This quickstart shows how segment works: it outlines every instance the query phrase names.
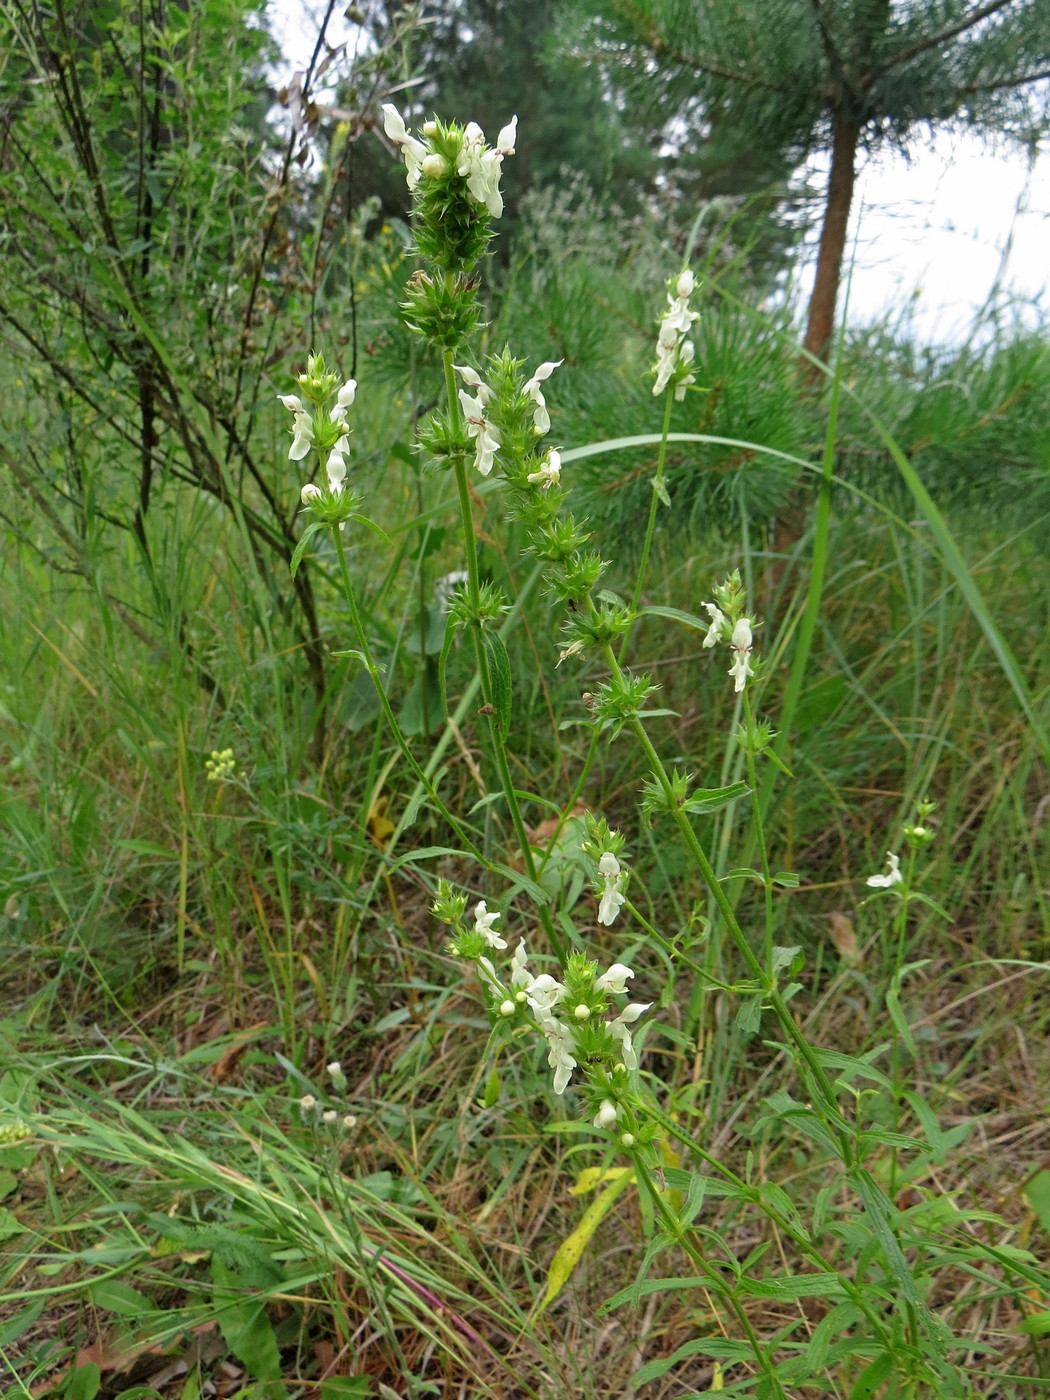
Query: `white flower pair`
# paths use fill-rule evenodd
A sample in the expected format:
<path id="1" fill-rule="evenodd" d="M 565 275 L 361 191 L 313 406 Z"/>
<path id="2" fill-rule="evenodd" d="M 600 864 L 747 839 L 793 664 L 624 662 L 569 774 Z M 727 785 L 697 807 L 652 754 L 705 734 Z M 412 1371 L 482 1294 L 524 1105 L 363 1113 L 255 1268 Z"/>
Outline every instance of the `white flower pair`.
<path id="1" fill-rule="evenodd" d="M 699 318 L 699 313 L 690 309 L 689 303 L 695 289 L 695 275 L 688 269 L 681 273 L 676 282 L 674 294 L 668 293 L 669 308 L 660 322 L 657 344 L 657 358 L 652 368 L 656 376 L 652 393 L 657 397 L 674 380 L 674 399 L 683 401 L 688 385 L 695 383 L 695 376 L 688 372 L 695 357 L 695 346 L 687 337 L 692 326 Z"/>
<path id="2" fill-rule="evenodd" d="M 355 380 L 349 379 L 339 388 L 335 405 L 328 414 L 329 422 L 339 427 L 339 434 L 329 450 L 325 464 L 329 490 L 334 495 L 341 493 L 346 474 L 345 456 L 348 446 L 347 410 L 354 404 L 357 384 Z M 295 461 L 302 460 L 316 443 L 316 424 L 308 409 L 297 395 L 279 395 L 279 400 L 293 415 L 293 437 L 288 459 Z M 302 488 L 301 497 L 304 506 L 324 493 L 318 486 L 309 483 Z"/>
<path id="3" fill-rule="evenodd" d="M 728 672 L 735 680 L 735 692 L 739 693 L 744 689 L 747 678 L 755 676 L 750 664 L 753 642 L 751 619 L 741 616 L 734 626 L 728 642 L 735 656 Z M 702 644 L 704 648 L 713 648 L 721 638 L 726 629 L 726 618 L 716 603 L 706 603 L 701 604 L 709 614 L 711 621 Z"/>
<path id="4" fill-rule="evenodd" d="M 465 129 L 456 174 L 466 179 L 468 192 L 475 202 L 484 205 L 491 217 L 500 217 L 503 212 L 503 199 L 499 187 L 503 158 L 515 153 L 516 115 L 499 133 L 495 148 L 488 147 L 483 131 L 477 123 L 471 121 Z M 422 177 L 434 178 L 446 175 L 448 167 L 440 153 L 428 152 L 428 147 L 410 132 L 397 108 L 388 103 L 383 105 L 384 130 L 389 139 L 399 146 L 405 159 L 407 188 L 414 190 Z M 436 130 L 427 123 L 423 129 L 425 135 L 432 135 Z"/>

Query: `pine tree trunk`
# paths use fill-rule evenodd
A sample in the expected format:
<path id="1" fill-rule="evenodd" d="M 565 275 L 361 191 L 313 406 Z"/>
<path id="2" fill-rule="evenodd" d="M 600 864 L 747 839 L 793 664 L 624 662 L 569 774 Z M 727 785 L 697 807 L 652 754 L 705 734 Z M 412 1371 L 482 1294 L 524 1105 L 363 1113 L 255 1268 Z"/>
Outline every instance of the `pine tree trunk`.
<path id="1" fill-rule="evenodd" d="M 834 330 L 836 305 L 856 173 L 856 151 L 860 133 L 860 125 L 839 109 L 833 112 L 831 166 L 813 290 L 809 305 L 807 328 L 803 344 L 808 353 L 824 360 Z M 809 363 L 805 377 L 815 379 L 820 373 Z"/>

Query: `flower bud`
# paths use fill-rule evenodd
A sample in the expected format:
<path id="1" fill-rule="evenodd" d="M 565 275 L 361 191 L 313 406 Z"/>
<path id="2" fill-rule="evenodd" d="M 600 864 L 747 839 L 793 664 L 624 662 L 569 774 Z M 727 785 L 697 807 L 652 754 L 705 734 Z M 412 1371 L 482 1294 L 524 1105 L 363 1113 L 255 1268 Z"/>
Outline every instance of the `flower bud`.
<path id="1" fill-rule="evenodd" d="M 434 179 L 440 178 L 447 174 L 449 168 L 446 160 L 439 153 L 431 153 L 424 158 L 421 163 L 421 171 L 424 177 Z"/>
<path id="2" fill-rule="evenodd" d="M 588 1019 L 592 1013 L 590 1007 L 585 1004 L 581 1003 L 576 1006 L 574 1010 L 574 1016 L 581 1021 Z"/>
<path id="3" fill-rule="evenodd" d="M 516 1009 L 516 1005 L 514 1001 L 507 999 L 502 1002 L 499 1008 L 500 1014 L 506 1017 L 514 1016 Z"/>
<path id="4" fill-rule="evenodd" d="M 629 1132 L 625 1132 L 620 1135 L 620 1144 L 625 1148 L 631 1148 L 635 1143 L 635 1138 L 633 1134 Z"/>

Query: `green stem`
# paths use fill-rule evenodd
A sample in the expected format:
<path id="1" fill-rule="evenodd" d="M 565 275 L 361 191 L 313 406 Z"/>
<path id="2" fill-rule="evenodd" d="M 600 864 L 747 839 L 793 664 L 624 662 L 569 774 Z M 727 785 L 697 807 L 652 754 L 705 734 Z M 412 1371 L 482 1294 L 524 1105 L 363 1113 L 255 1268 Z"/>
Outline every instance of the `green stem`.
<path id="1" fill-rule="evenodd" d="M 535 883 L 537 875 L 535 860 L 518 799 L 506 752 L 506 739 L 496 718 L 490 667 L 480 620 L 480 579 L 472 509 L 465 461 L 461 453 L 452 461 L 459 501 L 468 578 L 468 591 L 473 615 L 470 630 L 483 699 L 492 719 L 489 730 L 497 770 L 510 817 L 517 837 L 527 875 Z M 453 365 L 453 351 L 446 349 L 442 355 L 451 428 L 454 438 L 461 434 L 461 417 Z M 561 963 L 566 964 L 565 947 L 546 906 L 540 905 L 538 911 L 541 923 Z"/>
<path id="2" fill-rule="evenodd" d="M 589 746 L 579 775 L 567 804 L 561 813 L 555 830 L 548 842 L 540 862 L 538 873 L 542 875 L 565 825 L 580 798 L 598 751 L 600 737 L 597 730 L 592 730 Z"/>
<path id="3" fill-rule="evenodd" d="M 747 1194 L 779 1229 L 792 1240 L 803 1254 L 822 1272 L 829 1270 L 828 1262 L 805 1233 L 799 1231 L 790 1220 L 760 1198 L 758 1192 L 694 1141 L 657 1106 L 647 1103 L 643 1112 L 661 1126 L 663 1130 L 681 1144 L 696 1158 L 712 1168 L 743 1193 Z M 861 1309 L 871 1326 L 875 1335 L 885 1339 L 889 1334 L 877 1312 L 865 1298 L 862 1291 L 839 1270 L 842 1286 L 856 1306 Z"/>
<path id="4" fill-rule="evenodd" d="M 767 1350 L 763 1346 L 735 1292 L 727 1286 L 722 1274 L 708 1262 L 702 1251 L 675 1215 L 652 1180 L 649 1169 L 640 1152 L 632 1150 L 629 1154 L 633 1162 L 636 1182 L 645 1189 L 668 1237 L 677 1241 L 708 1280 L 713 1292 L 725 1300 L 735 1315 L 738 1323 L 752 1349 L 757 1364 L 774 1388 L 769 1394 L 783 1398 L 785 1394 Z"/>
<path id="5" fill-rule="evenodd" d="M 618 659 L 622 666 L 628 649 L 645 580 L 660 500 L 660 492 L 657 488 L 663 488 L 663 476 L 673 404 L 673 387 L 669 386 L 665 395 L 665 409 L 661 438 L 646 530 L 640 562 L 630 606 L 630 622 L 621 642 Z"/>
<path id="6" fill-rule="evenodd" d="M 423 786 L 432 805 L 449 824 L 459 841 L 473 856 L 484 864 L 484 858 L 453 813 L 447 808 L 410 748 L 391 706 L 369 643 L 357 605 L 353 587 L 349 574 L 341 531 L 335 525 L 333 529 L 344 593 L 356 642 L 372 680 L 386 721 L 397 745 L 408 763 L 415 777 Z"/>
<path id="7" fill-rule="evenodd" d="M 765 923 L 764 954 L 768 975 L 772 977 L 773 961 L 773 886 L 763 825 L 762 805 L 759 799 L 754 751 L 748 743 L 745 752 L 749 785 L 751 789 L 755 838 L 758 845 L 762 870 L 765 901 Z M 754 729 L 754 717 L 746 684 L 743 694 L 744 723 L 750 737 Z"/>
<path id="8" fill-rule="evenodd" d="M 688 813 L 677 805 L 672 786 L 662 762 L 640 720 L 635 717 L 628 721 L 628 726 L 636 737 L 665 796 L 668 808 L 680 830 L 685 845 L 719 909 L 730 937 L 781 1026 L 798 1051 L 823 1097 L 826 1120 L 838 1140 L 842 1162 L 849 1168 L 856 1162 L 852 1141 L 842 1126 L 833 1087 L 813 1048 L 797 1025 L 775 982 L 751 947 L 738 922 L 733 908 L 691 824 Z M 602 648 L 614 679 L 622 688 L 625 684 L 623 673 L 611 646 L 607 642 Z M 593 601 L 588 600 L 593 612 Z"/>

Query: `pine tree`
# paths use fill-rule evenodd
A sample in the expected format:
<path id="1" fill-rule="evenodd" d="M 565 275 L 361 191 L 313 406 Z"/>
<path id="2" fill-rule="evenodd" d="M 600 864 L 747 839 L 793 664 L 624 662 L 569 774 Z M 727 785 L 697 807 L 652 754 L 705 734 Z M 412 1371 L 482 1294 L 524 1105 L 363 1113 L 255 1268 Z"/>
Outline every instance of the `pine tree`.
<path id="1" fill-rule="evenodd" d="M 596 19 L 593 0 L 587 0 L 588 52 L 612 75 L 633 71 L 651 81 L 654 67 L 688 79 L 689 97 L 676 112 L 665 114 L 669 129 L 691 125 L 702 130 L 707 159 L 716 167 L 750 148 L 772 164 L 787 156 L 796 166 L 816 151 L 827 151 L 830 159 L 815 280 L 803 347 L 813 356 L 824 357 L 831 338 L 859 151 L 889 147 L 903 151 L 948 123 L 1032 144 L 1050 123 L 1050 3 L 1046 0 L 767 0 L 605 0 Z"/>

